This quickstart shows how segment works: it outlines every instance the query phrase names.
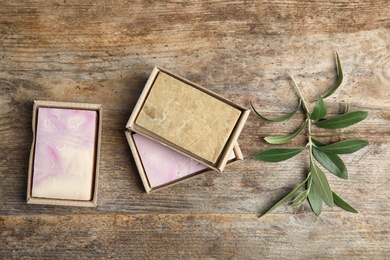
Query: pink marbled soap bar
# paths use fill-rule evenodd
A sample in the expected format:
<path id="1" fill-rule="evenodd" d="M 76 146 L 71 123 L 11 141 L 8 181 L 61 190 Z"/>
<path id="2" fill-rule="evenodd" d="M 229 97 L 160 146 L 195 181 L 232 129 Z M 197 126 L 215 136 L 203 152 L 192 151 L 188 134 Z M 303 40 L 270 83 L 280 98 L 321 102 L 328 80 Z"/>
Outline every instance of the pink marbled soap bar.
<path id="1" fill-rule="evenodd" d="M 135 143 L 144 168 L 145 173 L 149 181 L 151 188 L 163 185 L 204 169 L 206 169 L 205 166 L 161 144 L 143 136 L 138 134 L 134 134 L 133 137 Z"/>
<path id="2" fill-rule="evenodd" d="M 207 169 L 207 167 L 194 160 L 171 149 L 159 143 L 139 134 L 133 134 L 133 138 L 145 172 L 151 188 L 154 188 L 177 180 L 200 171 Z M 232 152 L 229 158 L 230 159 L 236 158 L 234 152 Z"/>
<path id="3" fill-rule="evenodd" d="M 32 192 L 32 197 L 80 200 L 90 200 L 92 195 L 96 138 L 97 132 L 97 123 L 98 115 L 97 111 L 87 110 L 49 108 L 39 107 L 36 132 L 36 140 L 33 173 Z"/>

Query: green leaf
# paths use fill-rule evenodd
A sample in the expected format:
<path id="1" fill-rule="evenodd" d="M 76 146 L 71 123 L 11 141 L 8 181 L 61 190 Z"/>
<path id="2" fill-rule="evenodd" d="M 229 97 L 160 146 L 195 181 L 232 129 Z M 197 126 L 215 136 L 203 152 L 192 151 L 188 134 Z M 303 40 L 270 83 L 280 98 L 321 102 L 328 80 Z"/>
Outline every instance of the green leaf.
<path id="1" fill-rule="evenodd" d="M 253 156 L 255 157 L 252 158 L 259 160 L 270 162 L 278 162 L 283 161 L 289 159 L 303 151 L 306 148 L 272 148 L 263 151 Z"/>
<path id="2" fill-rule="evenodd" d="M 322 151 L 327 153 L 340 154 L 348 154 L 353 153 L 363 148 L 368 145 L 368 141 L 359 139 L 349 139 L 351 140 L 346 140 L 327 145 L 323 146 L 318 146 L 317 148 Z"/>
<path id="3" fill-rule="evenodd" d="M 358 213 L 358 211 L 351 206 L 340 197 L 334 192 L 333 191 L 333 195 L 334 203 L 341 208 L 349 212 L 356 213 Z"/>
<path id="4" fill-rule="evenodd" d="M 307 190 L 306 190 L 302 192 L 295 197 L 292 201 L 291 207 L 292 206 L 294 208 L 298 207 L 306 200 L 307 196 Z"/>
<path id="5" fill-rule="evenodd" d="M 365 111 L 352 111 L 354 112 L 350 112 L 340 115 L 336 116 L 315 122 L 315 124 L 319 127 L 329 129 L 335 129 L 344 128 L 350 126 L 359 122 L 363 120 L 367 117 L 368 113 Z"/>
<path id="6" fill-rule="evenodd" d="M 312 138 L 311 139 L 312 143 L 316 146 L 318 147 L 322 146 L 326 146 L 328 144 L 325 143 Z"/>
<path id="7" fill-rule="evenodd" d="M 313 147 L 313 154 L 317 161 L 325 168 L 330 172 L 338 177 L 342 178 L 343 179 L 348 179 L 348 174 L 347 169 L 344 163 L 340 157 L 336 154 L 328 153 L 322 151 L 315 147 Z"/>
<path id="8" fill-rule="evenodd" d="M 307 180 L 307 179 L 300 184 L 294 189 L 279 201 L 272 207 L 262 215 L 260 217 L 264 216 L 272 211 L 283 203 L 296 193 L 297 191 L 303 187 Z"/>
<path id="9" fill-rule="evenodd" d="M 322 95 L 317 101 L 315 106 L 311 114 L 310 115 L 310 119 L 314 120 L 318 120 L 325 117 L 327 113 L 327 110 L 323 100 L 323 99 Z"/>
<path id="10" fill-rule="evenodd" d="M 290 113 L 285 115 L 274 118 L 270 118 L 262 116 L 259 112 L 257 112 L 252 103 L 251 101 L 250 103 L 252 108 L 256 115 L 265 120 L 275 122 L 281 122 L 289 119 L 290 118 L 298 111 L 302 104 L 302 100 L 299 100 L 299 103 L 296 109 Z"/>
<path id="11" fill-rule="evenodd" d="M 310 188 L 308 195 L 308 200 L 314 213 L 318 216 L 321 214 L 323 205 L 323 201 L 320 195 L 317 190 L 316 186 L 315 185 L 311 185 Z"/>
<path id="12" fill-rule="evenodd" d="M 264 138 L 265 141 L 271 144 L 283 144 L 288 142 L 295 138 L 299 133 L 301 133 L 304 128 L 307 124 L 307 121 L 305 121 L 302 125 L 297 131 L 290 135 L 276 136 L 269 136 Z"/>
<path id="13" fill-rule="evenodd" d="M 338 53 L 336 51 L 335 53 L 336 59 L 336 63 L 337 75 L 336 82 L 333 88 L 322 97 L 325 98 L 326 98 L 330 96 L 338 89 L 341 84 L 343 80 L 343 73 L 341 64 Z"/>
<path id="14" fill-rule="evenodd" d="M 311 162 L 311 170 L 313 182 L 319 194 L 325 203 L 330 206 L 333 207 L 334 204 L 333 201 L 332 191 L 325 175 L 319 167 L 312 161 Z"/>

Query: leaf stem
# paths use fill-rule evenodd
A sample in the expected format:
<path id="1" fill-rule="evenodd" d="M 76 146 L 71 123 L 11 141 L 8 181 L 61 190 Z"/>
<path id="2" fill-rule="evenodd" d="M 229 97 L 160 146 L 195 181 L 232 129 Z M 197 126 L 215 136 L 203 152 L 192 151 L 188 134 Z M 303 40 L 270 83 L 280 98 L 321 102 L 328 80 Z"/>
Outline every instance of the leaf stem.
<path id="1" fill-rule="evenodd" d="M 296 82 L 293 76 L 291 74 L 290 76 L 293 82 L 295 88 L 299 96 L 302 101 L 304 108 L 305 111 L 310 115 L 309 110 L 306 103 L 307 100 L 306 99 L 303 95 Z"/>
<path id="2" fill-rule="evenodd" d="M 312 141 L 311 136 L 312 138 L 311 127 L 311 121 L 308 117 L 308 124 L 307 122 L 308 128 L 308 139 L 310 140 L 308 140 L 310 148 L 310 154 L 312 151 Z"/>
<path id="3" fill-rule="evenodd" d="M 330 134 L 313 134 L 310 136 L 315 137 L 321 138 L 328 137 L 339 136 L 341 135 L 354 133 L 357 131 L 344 131 L 346 132 L 342 132 Z"/>
<path id="4" fill-rule="evenodd" d="M 311 126 L 312 120 L 310 120 L 310 113 L 306 102 L 307 102 L 306 98 L 304 97 L 293 76 L 291 74 L 290 76 L 293 82 L 293 84 L 296 90 L 298 95 L 302 101 L 304 110 L 305 110 L 306 114 L 307 125 L 308 133 L 308 143 L 309 147 L 310 161 L 312 161 L 312 150 L 313 144 L 311 138 L 312 135 L 311 130 Z"/>
<path id="5" fill-rule="evenodd" d="M 313 151 L 313 147 L 314 145 L 312 139 L 312 124 L 313 120 L 310 119 L 311 115 L 309 111 L 310 111 L 307 105 L 307 100 L 303 95 L 294 78 L 292 75 L 290 75 L 297 93 L 302 101 L 303 105 L 303 109 L 304 109 L 306 113 L 307 128 L 307 132 L 309 151 L 309 157 L 310 165 L 314 165 Z M 311 178 L 312 172 L 311 174 L 312 169 L 311 169 L 307 176 L 308 185 L 307 189 L 307 193 L 309 193 L 311 188 L 312 182 L 312 176 Z"/>

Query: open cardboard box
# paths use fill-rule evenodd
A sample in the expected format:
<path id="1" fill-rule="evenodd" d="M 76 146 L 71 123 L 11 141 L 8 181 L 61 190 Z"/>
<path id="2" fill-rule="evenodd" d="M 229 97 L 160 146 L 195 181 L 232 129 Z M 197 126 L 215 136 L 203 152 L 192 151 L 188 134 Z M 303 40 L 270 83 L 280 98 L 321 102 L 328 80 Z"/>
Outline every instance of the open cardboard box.
<path id="1" fill-rule="evenodd" d="M 128 130 L 126 134 L 136 162 L 147 192 L 153 189 L 145 175 L 141 160 L 132 136 L 132 132 L 138 133 L 179 153 L 215 171 L 222 172 L 228 162 L 243 159 L 237 143 L 239 135 L 249 115 L 250 111 L 220 96 L 215 93 L 162 68 L 155 67 L 150 76 L 126 126 Z M 177 180 L 187 179 L 190 175 Z"/>
<path id="2" fill-rule="evenodd" d="M 142 136 L 143 140 L 147 140 L 149 147 L 145 147 L 146 149 L 152 146 L 153 150 L 145 152 L 138 146 L 134 137 L 138 135 L 138 139 L 142 140 L 140 134 L 130 131 L 126 131 L 125 133 L 139 173 L 146 192 L 149 193 L 187 180 L 200 174 L 212 170 L 205 166 L 196 162 L 190 158 L 187 160 L 183 159 L 185 156 L 156 141 L 151 140 L 147 137 Z M 239 160 L 243 160 L 243 156 L 238 144 L 236 144 L 228 160 L 228 164 L 232 163 Z M 181 162 L 175 169 L 169 169 L 170 165 L 166 165 L 173 159 L 176 163 Z M 182 167 L 185 164 L 184 168 L 188 168 L 187 172 L 177 172 L 178 168 Z M 160 160 L 153 158 L 155 154 L 159 154 Z M 156 175 L 158 174 L 166 174 L 166 176 L 160 176 L 160 179 Z M 147 156 L 151 156 L 150 160 L 144 160 Z"/>
<path id="3" fill-rule="evenodd" d="M 93 207 L 97 205 L 100 154 L 101 131 L 102 127 L 102 106 L 97 104 L 44 101 L 34 101 L 32 122 L 33 140 L 30 155 L 27 194 L 27 204 L 41 204 L 75 206 Z"/>

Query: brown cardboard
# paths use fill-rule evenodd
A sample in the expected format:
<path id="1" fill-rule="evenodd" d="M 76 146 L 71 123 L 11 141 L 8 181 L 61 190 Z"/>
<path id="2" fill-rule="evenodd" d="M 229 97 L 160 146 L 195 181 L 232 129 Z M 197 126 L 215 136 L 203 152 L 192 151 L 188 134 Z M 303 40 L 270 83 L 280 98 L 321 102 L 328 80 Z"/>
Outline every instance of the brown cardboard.
<path id="1" fill-rule="evenodd" d="M 29 167 L 28 177 L 27 196 L 27 204 L 36 204 L 59 205 L 72 206 L 95 207 L 97 206 L 98 187 L 100 156 L 101 135 L 102 127 L 102 106 L 98 104 L 75 103 L 67 102 L 41 101 L 34 101 L 33 107 L 32 126 L 33 136 L 33 140 L 30 154 Z M 34 156 L 35 151 L 36 137 L 37 118 L 38 114 L 37 112 L 39 107 L 58 108 L 63 108 L 85 110 L 92 110 L 98 112 L 98 122 L 96 139 L 95 160 L 94 167 L 95 167 L 92 195 L 92 199 L 88 201 L 80 200 L 55 199 L 49 198 L 42 198 L 32 197 L 32 188 Z"/>
<path id="2" fill-rule="evenodd" d="M 154 188 L 151 187 L 146 174 L 144 168 L 142 161 L 139 155 L 138 150 L 134 141 L 133 136 L 134 132 L 126 131 L 125 134 L 129 144 L 135 162 L 145 190 L 148 193 L 156 191 L 188 180 L 190 178 L 198 176 L 202 173 L 209 171 L 211 169 L 206 169 L 199 171 L 180 179 L 165 184 Z M 235 155 L 234 159 L 228 161 L 227 164 L 233 163 L 240 160 L 243 160 L 243 156 L 238 143 L 236 143 L 233 150 Z"/>
<path id="3" fill-rule="evenodd" d="M 130 117 L 126 126 L 127 129 L 144 135 L 151 139 L 164 144 L 164 145 L 168 146 L 174 150 L 187 156 L 205 165 L 210 168 L 220 172 L 223 170 L 228 160 L 228 156 L 237 142 L 238 137 L 248 117 L 250 111 L 220 96 L 213 92 L 170 72 L 159 67 L 155 67 L 150 76 Z M 197 89 L 216 99 L 225 103 L 228 105 L 241 111 L 241 113 L 222 151 L 219 156 L 218 160 L 214 163 L 205 159 L 195 155 L 179 146 L 176 145 L 166 140 L 160 136 L 143 128 L 136 124 L 136 121 L 152 87 L 157 77 L 160 72 L 167 74 L 187 84 L 192 87 Z"/>

